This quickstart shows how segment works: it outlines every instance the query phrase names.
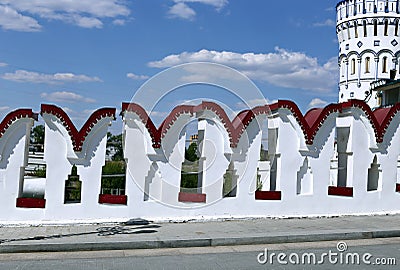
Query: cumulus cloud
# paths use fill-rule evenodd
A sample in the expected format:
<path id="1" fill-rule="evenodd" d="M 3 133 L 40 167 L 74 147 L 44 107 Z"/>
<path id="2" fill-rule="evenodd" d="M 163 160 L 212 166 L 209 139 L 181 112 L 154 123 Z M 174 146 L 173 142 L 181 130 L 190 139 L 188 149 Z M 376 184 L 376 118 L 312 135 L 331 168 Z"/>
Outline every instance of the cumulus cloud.
<path id="1" fill-rule="evenodd" d="M 332 27 L 336 26 L 336 22 L 331 19 L 328 19 L 322 22 L 318 22 L 313 24 L 313 26 L 318 27 L 326 27 L 324 26 Z"/>
<path id="2" fill-rule="evenodd" d="M 177 3 L 169 9 L 168 13 L 169 17 L 174 18 L 179 18 L 183 19 L 192 20 L 195 18 L 196 14 L 196 12 L 191 8 L 184 3 Z"/>
<path id="3" fill-rule="evenodd" d="M 175 3 L 199 3 L 213 6 L 217 8 L 222 8 L 226 5 L 228 4 L 228 0 L 174 0 Z"/>
<path id="4" fill-rule="evenodd" d="M 117 19 L 112 22 L 114 25 L 122 26 L 125 25 L 126 21 L 126 20 L 121 19 Z"/>
<path id="5" fill-rule="evenodd" d="M 189 20 L 194 20 L 195 16 L 196 16 L 196 12 L 193 8 L 188 5 L 188 3 L 198 3 L 212 6 L 216 8 L 218 10 L 222 9 L 224 6 L 228 4 L 228 0 L 174 0 L 174 5 L 169 8 L 168 14 L 170 18 L 179 18 Z"/>
<path id="6" fill-rule="evenodd" d="M 128 72 L 127 77 L 133 80 L 145 80 L 149 78 L 149 76 L 145 75 L 138 75 L 133 73 L 129 73 Z"/>
<path id="7" fill-rule="evenodd" d="M 19 13 L 14 9 L 8 6 L 0 5 L 0 27 L 5 30 L 11 30 L 25 32 L 33 32 L 40 31 L 42 27 L 37 20 L 31 17 L 23 15 Z"/>
<path id="8" fill-rule="evenodd" d="M 0 62 L 0 67 L 5 67 L 9 65 L 6 63 Z"/>
<path id="9" fill-rule="evenodd" d="M 4 112 L 10 110 L 10 107 L 8 106 L 0 106 L 0 112 Z"/>
<path id="10" fill-rule="evenodd" d="M 23 70 L 18 70 L 13 73 L 6 73 L 0 76 L 3 79 L 18 82 L 33 83 L 56 84 L 61 84 L 69 82 L 75 82 L 79 83 L 88 82 L 101 82 L 101 79 L 97 77 L 90 77 L 86 75 L 78 75 L 71 73 L 64 73 L 46 74 L 34 72 Z"/>
<path id="11" fill-rule="evenodd" d="M 103 25 L 103 20 L 107 18 L 116 19 L 129 16 L 130 12 L 124 1 L 118 0 L 86 0 L 82 1 L 76 0 L 32 0 L 28 1 L 24 0 L 0 0 L 0 25 L 5 29 L 24 31 L 37 31 L 42 28 L 34 17 L 49 20 L 59 20 L 71 24 L 86 28 L 101 28 Z M 1 21 L 10 22 L 7 24 Z M 5 13 L 7 17 L 3 16 Z M 28 13 L 31 17 L 27 16 Z"/>
<path id="12" fill-rule="evenodd" d="M 40 96 L 44 99 L 48 101 L 54 102 L 73 103 L 82 103 L 80 102 L 88 103 L 92 103 L 96 102 L 96 100 L 89 98 L 84 97 L 81 95 L 71 92 L 63 91 L 62 92 L 44 93 L 40 93 L 42 94 Z M 68 108 L 64 111 L 68 112 Z"/>
<path id="13" fill-rule="evenodd" d="M 289 88 L 297 88 L 311 90 L 317 92 L 327 93 L 332 91 L 337 82 L 337 61 L 335 57 L 323 64 L 319 64 L 317 58 L 311 57 L 301 52 L 293 52 L 276 47 L 274 52 L 265 54 L 245 53 L 244 54 L 224 51 L 212 51 L 203 49 L 197 52 L 185 52 L 167 56 L 161 60 L 148 63 L 149 67 L 161 68 L 165 68 L 185 63 L 196 62 L 211 62 L 229 66 L 243 73 L 253 80 L 264 81 L 274 85 Z"/>
<path id="14" fill-rule="evenodd" d="M 328 102 L 320 99 L 321 98 L 316 98 L 312 100 L 311 100 L 308 106 L 309 109 L 314 108 L 318 108 L 323 107 L 328 104 Z"/>
<path id="15" fill-rule="evenodd" d="M 263 98 L 265 99 L 257 99 L 247 100 L 244 102 L 238 102 L 236 105 L 237 108 L 241 109 L 245 109 L 254 108 L 258 106 L 269 105 L 276 103 L 279 100 L 271 100 L 267 98 Z"/>

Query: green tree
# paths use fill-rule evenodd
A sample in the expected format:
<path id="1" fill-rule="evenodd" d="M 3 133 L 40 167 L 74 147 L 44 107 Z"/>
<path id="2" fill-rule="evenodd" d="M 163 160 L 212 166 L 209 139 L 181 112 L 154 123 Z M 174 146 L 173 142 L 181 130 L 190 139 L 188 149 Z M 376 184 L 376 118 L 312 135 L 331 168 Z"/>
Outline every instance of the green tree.
<path id="1" fill-rule="evenodd" d="M 199 158 L 197 154 L 197 144 L 196 142 L 192 142 L 186 150 L 185 148 L 185 159 L 192 162 L 199 160 Z"/>
<path id="2" fill-rule="evenodd" d="M 114 135 L 109 132 L 107 134 L 107 147 L 113 146 L 115 148 L 116 152 L 113 156 L 112 159 L 114 161 L 120 161 L 124 160 L 123 149 L 122 134 L 116 135 Z"/>
<path id="3" fill-rule="evenodd" d="M 44 126 L 42 125 L 38 125 L 34 127 L 33 126 L 31 133 L 30 139 L 31 143 L 38 144 L 44 144 L 45 130 Z"/>

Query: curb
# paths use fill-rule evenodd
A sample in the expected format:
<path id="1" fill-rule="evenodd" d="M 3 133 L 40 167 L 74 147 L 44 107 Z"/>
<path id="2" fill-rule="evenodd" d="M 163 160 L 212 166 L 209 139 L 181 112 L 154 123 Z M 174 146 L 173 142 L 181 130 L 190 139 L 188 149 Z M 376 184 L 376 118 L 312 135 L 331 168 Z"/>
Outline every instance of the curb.
<path id="1" fill-rule="evenodd" d="M 366 239 L 383 238 L 400 237 L 400 230 L 390 230 L 388 231 L 373 231 L 351 232 L 307 234 L 252 237 L 212 238 L 183 239 L 175 240 L 157 240 L 120 242 L 97 242 L 75 243 L 48 243 L 26 244 L 6 244 L 0 245 L 0 253 L 18 253 L 41 252 L 61 252 L 84 251 L 118 250 L 141 249 L 181 248 L 196 247 L 210 247 L 223 246 L 246 245 L 273 244 L 290 243 L 313 242 L 341 240 L 349 240 Z"/>

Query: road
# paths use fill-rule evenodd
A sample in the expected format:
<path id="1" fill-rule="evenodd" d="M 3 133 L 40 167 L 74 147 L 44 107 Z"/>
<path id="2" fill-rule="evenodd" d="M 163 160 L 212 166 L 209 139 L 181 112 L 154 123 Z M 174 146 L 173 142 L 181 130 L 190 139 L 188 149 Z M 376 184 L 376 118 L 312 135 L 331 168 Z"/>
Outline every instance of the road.
<path id="1" fill-rule="evenodd" d="M 386 239 L 358 240 L 345 241 L 347 248 L 344 252 L 338 252 L 338 241 L 325 242 L 267 245 L 195 248 L 175 249 L 140 250 L 121 250 L 89 252 L 7 254 L 0 254 L 0 269 L 19 270 L 25 269 L 34 270 L 74 269 L 79 270 L 116 269 L 120 270 L 129 269 L 234 269 L 397 269 L 400 262 L 400 238 L 390 238 Z M 265 262 L 265 250 L 268 250 L 268 258 L 271 259 L 271 254 L 277 254 L 272 257 L 273 263 L 269 260 L 265 264 L 261 264 L 257 261 Z M 376 259 L 391 264 L 396 263 L 396 265 L 375 265 Z M 314 265 L 311 254 L 315 254 L 316 263 L 324 258 L 324 263 Z M 356 258 L 355 253 L 359 254 L 360 264 L 354 264 L 352 260 Z M 278 253 L 287 255 L 280 255 L 281 263 L 288 263 L 284 265 L 278 262 Z M 298 255 L 300 265 L 294 264 Z M 339 249 L 346 248 L 343 242 Z M 341 264 L 339 254 L 343 254 Z M 325 257 L 320 257 L 324 253 L 328 253 Z M 311 264 L 307 263 L 311 257 Z M 370 261 L 371 265 L 364 264 Z M 304 256 L 304 264 L 301 263 Z M 334 256 L 335 252 L 339 255 Z M 331 258 L 328 257 L 331 252 Z"/>

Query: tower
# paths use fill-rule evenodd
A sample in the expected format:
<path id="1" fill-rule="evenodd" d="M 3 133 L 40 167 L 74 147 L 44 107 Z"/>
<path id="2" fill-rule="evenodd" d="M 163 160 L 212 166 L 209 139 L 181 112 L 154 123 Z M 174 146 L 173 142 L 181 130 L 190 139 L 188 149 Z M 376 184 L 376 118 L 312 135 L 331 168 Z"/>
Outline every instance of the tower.
<path id="1" fill-rule="evenodd" d="M 339 102 L 343 102 L 350 99 L 356 99 L 365 100 L 372 109 L 381 106 L 382 98 L 382 94 L 371 90 L 370 84 L 379 80 L 395 80 L 400 79 L 399 61 L 400 55 L 399 23 L 400 19 L 400 0 L 343 0 L 337 4 L 337 22 L 336 29 L 338 40 L 340 45 L 339 58 L 340 77 L 339 82 Z"/>

